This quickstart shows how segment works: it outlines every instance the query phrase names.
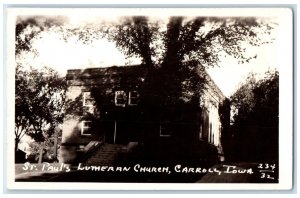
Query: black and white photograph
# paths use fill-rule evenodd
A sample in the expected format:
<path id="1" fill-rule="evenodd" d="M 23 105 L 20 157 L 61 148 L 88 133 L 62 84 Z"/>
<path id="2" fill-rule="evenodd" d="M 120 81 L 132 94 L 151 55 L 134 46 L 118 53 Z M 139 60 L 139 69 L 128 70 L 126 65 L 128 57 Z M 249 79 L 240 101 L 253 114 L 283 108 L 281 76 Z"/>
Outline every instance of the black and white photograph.
<path id="1" fill-rule="evenodd" d="M 7 161 L 9 186 L 13 189 L 50 189 L 67 189 L 76 186 L 80 189 L 215 189 L 234 189 L 254 189 L 259 190 L 290 189 L 292 180 L 292 96 L 293 41 L 292 20 L 293 14 L 290 9 L 277 8 L 93 8 L 11 8 L 7 10 L 8 60 L 10 64 L 6 66 L 8 81 L 7 93 L 9 106 L 7 128 Z"/>

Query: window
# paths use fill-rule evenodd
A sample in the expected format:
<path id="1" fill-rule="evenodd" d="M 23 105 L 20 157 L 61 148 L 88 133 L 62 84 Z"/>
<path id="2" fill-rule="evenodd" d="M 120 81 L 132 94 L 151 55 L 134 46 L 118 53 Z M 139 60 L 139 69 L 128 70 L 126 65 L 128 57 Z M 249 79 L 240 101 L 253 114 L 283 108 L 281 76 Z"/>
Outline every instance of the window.
<path id="1" fill-rule="evenodd" d="M 82 121 L 81 124 L 81 135 L 87 136 L 91 136 L 91 129 L 90 131 L 91 127 L 91 123 L 93 122 L 89 121 Z"/>
<path id="2" fill-rule="evenodd" d="M 138 103 L 138 99 L 139 95 L 138 95 L 137 91 L 130 91 L 129 94 L 129 99 L 128 104 L 131 105 L 137 105 Z"/>
<path id="3" fill-rule="evenodd" d="M 125 91 L 116 91 L 115 94 L 115 104 L 116 106 L 120 106 L 125 107 L 127 102 L 127 97 Z"/>
<path id="4" fill-rule="evenodd" d="M 170 123 L 162 123 L 160 126 L 160 137 L 170 137 L 172 132 L 171 126 Z"/>
<path id="5" fill-rule="evenodd" d="M 83 95 L 83 106 L 88 106 L 89 107 L 93 106 L 93 99 L 91 95 L 91 92 L 84 92 Z"/>

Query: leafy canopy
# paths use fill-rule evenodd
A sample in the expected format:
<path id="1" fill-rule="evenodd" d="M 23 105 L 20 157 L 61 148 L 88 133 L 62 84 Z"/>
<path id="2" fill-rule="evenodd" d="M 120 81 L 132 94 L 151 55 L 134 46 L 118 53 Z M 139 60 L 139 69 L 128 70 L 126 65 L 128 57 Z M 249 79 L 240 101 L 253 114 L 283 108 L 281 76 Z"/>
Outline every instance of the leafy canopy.
<path id="1" fill-rule="evenodd" d="M 256 74 L 250 74 L 246 80 L 246 82 L 240 86 L 240 87 L 231 97 L 231 102 L 234 113 L 233 121 L 236 126 L 250 125 L 271 126 L 277 126 L 278 122 L 279 108 L 279 73 L 276 69 L 275 71 L 266 71 L 264 79 L 256 80 Z"/>
<path id="2" fill-rule="evenodd" d="M 220 56 L 225 53 L 239 59 L 241 62 L 246 62 L 254 58 L 243 56 L 246 50 L 245 43 L 256 46 L 269 42 L 261 38 L 262 35 L 271 33 L 272 26 L 265 21 L 254 18 L 238 18 L 230 17 L 226 18 L 208 17 L 197 17 L 193 18 L 177 17 L 170 17 L 168 22 L 156 20 L 143 16 L 135 16 L 122 19 L 119 24 L 113 25 L 108 25 L 101 28 L 103 32 L 102 36 L 106 37 L 115 42 L 117 46 L 129 57 L 136 56 L 142 58 L 143 63 L 150 65 L 164 65 L 168 63 L 178 63 L 172 66 L 175 67 L 180 63 L 184 63 L 193 66 L 203 65 L 204 66 L 217 66 L 220 60 Z"/>
<path id="3" fill-rule="evenodd" d="M 48 68 L 44 68 L 40 71 L 34 70 L 23 70 L 19 65 L 16 69 L 15 80 L 16 84 L 15 95 L 15 113 L 16 135 L 19 135 L 25 133 L 37 141 L 42 141 L 53 134 L 58 124 L 63 122 L 63 108 L 65 97 L 65 93 L 66 85 L 65 80 L 58 76 L 57 72 Z"/>
<path id="4" fill-rule="evenodd" d="M 240 63 L 246 63 L 257 56 L 246 56 L 246 49 L 248 45 L 257 46 L 270 42 L 262 36 L 271 34 L 272 26 L 264 21 L 254 18 L 249 17 L 245 18 L 231 17 L 226 18 L 210 17 L 196 17 L 192 18 L 180 17 L 170 17 L 168 21 L 163 21 L 155 20 L 144 16 L 124 17 L 118 24 L 103 26 L 100 31 L 101 35 L 116 43 L 116 46 L 129 57 L 139 57 L 149 70 L 148 78 L 146 78 L 147 90 L 151 90 L 146 97 L 152 96 L 152 98 L 158 95 L 162 97 L 156 102 L 159 104 L 173 104 L 181 101 L 190 103 L 197 102 L 207 82 L 205 68 L 210 67 L 218 66 L 221 57 L 227 54 L 238 59 Z"/>
<path id="5" fill-rule="evenodd" d="M 15 30 L 15 51 L 16 59 L 15 82 L 15 144 L 16 150 L 21 139 L 25 134 L 31 136 L 35 141 L 42 142 L 46 138 L 50 137 L 54 132 L 59 123 L 62 123 L 63 116 L 66 84 L 64 78 L 61 78 L 57 72 L 48 67 L 44 67 L 38 70 L 31 67 L 31 65 L 27 65 L 21 61 L 19 59 L 23 52 L 32 51 L 32 45 L 34 41 L 40 37 L 43 32 L 50 30 L 63 24 L 59 19 L 63 19 L 62 17 L 52 18 L 40 16 L 42 17 L 28 17 L 24 20 L 17 19 Z M 34 50 L 35 55 L 39 53 Z"/>
<path id="6" fill-rule="evenodd" d="M 277 70 L 266 72 L 265 78 L 258 80 L 255 79 L 255 75 L 251 74 L 244 84 L 241 86 L 231 98 L 231 104 L 235 111 L 233 117 L 231 136 L 230 140 L 228 141 L 228 145 L 233 145 L 232 150 L 230 155 L 234 158 L 242 161 L 249 160 L 257 161 L 266 160 L 272 162 L 278 162 L 279 130 L 279 74 Z"/>

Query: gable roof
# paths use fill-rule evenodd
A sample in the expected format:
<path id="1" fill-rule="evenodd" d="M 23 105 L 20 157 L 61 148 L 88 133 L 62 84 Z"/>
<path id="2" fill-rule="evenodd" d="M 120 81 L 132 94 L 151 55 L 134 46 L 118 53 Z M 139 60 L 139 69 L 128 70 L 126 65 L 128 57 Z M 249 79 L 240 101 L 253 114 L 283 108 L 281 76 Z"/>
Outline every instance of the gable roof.
<path id="1" fill-rule="evenodd" d="M 147 74 L 147 70 L 146 66 L 140 65 L 135 65 L 131 66 L 116 66 L 100 68 L 89 68 L 81 70 L 81 69 L 68 70 L 67 73 L 66 78 L 68 82 L 68 85 L 78 86 L 83 85 L 100 85 L 130 83 L 136 83 L 140 82 L 145 78 Z"/>
<path id="2" fill-rule="evenodd" d="M 127 66 L 115 66 L 99 68 L 76 69 L 68 70 L 66 77 L 69 85 L 88 85 L 86 84 L 93 85 L 99 84 L 103 85 L 106 84 L 127 82 L 135 83 L 143 81 L 146 76 L 148 72 L 146 65 L 129 65 Z M 219 87 L 215 83 L 208 73 L 207 73 L 205 69 L 198 70 L 198 75 L 204 75 L 208 81 L 208 85 L 211 89 L 211 91 L 215 95 L 220 99 L 226 99 Z"/>

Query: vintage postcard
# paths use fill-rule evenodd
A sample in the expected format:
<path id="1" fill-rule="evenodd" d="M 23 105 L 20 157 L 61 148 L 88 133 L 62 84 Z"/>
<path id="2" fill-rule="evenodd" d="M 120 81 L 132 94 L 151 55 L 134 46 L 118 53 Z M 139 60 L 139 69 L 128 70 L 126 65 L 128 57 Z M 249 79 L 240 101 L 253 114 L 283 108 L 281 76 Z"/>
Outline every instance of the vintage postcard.
<path id="1" fill-rule="evenodd" d="M 286 8 L 94 8 L 7 8 L 6 29 L 7 55 L 6 59 L 7 87 L 7 150 L 6 155 L 7 183 L 8 189 L 87 190 L 276 190 L 287 190 L 292 188 L 293 158 L 293 11 Z"/>

